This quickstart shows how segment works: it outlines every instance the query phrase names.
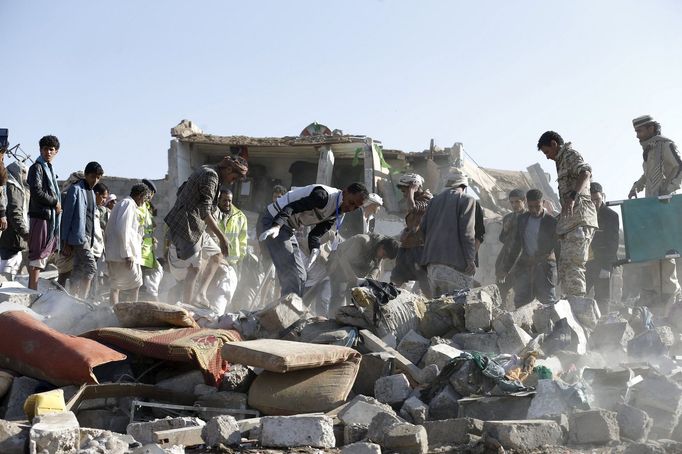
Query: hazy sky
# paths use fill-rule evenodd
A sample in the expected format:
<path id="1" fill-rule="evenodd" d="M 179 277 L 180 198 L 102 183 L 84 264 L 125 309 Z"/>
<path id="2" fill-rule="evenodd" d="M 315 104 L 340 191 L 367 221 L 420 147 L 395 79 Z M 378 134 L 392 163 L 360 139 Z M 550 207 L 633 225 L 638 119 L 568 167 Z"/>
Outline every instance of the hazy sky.
<path id="1" fill-rule="evenodd" d="M 576 147 L 593 167 L 595 180 L 602 182 L 609 198 L 623 198 L 641 171 L 641 151 L 631 126 L 632 118 L 649 112 L 663 124 L 663 134 L 682 142 L 682 7 L 681 1 L 412 1 L 123 1 L 0 1 L 2 65 L 0 97 L 0 127 L 10 127 L 10 141 L 36 156 L 38 139 L 49 132 L 58 135 L 63 144 L 55 166 L 62 177 L 93 159 L 100 161 L 108 175 L 159 178 L 166 175 L 170 128 L 186 117 L 209 133 L 222 135 L 293 136 L 312 121 L 382 140 L 385 147 L 421 152 L 433 137 L 441 147 L 460 141 L 479 164 L 493 168 L 522 169 L 537 161 L 553 172 L 555 167 L 535 149 L 540 133 L 553 128 Z"/>

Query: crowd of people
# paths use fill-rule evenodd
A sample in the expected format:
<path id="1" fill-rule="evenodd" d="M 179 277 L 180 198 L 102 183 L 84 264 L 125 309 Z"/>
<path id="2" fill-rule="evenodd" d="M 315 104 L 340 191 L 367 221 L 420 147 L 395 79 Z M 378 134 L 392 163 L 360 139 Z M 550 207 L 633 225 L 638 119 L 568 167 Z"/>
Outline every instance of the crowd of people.
<path id="1" fill-rule="evenodd" d="M 81 299 L 98 298 L 106 288 L 111 302 L 159 298 L 165 268 L 177 284 L 163 299 L 215 309 L 216 288 L 224 303 L 217 311 L 225 313 L 240 283 L 243 261 L 255 244 L 260 268 L 273 267 L 281 295 L 314 293 L 328 313 L 346 303 L 349 289 L 368 280 L 383 280 L 434 297 L 472 287 L 478 265 L 478 251 L 485 238 L 483 211 L 477 198 L 468 193 L 469 179 L 459 168 L 451 168 L 444 189 L 435 195 L 424 186 L 424 178 L 416 173 L 404 173 L 396 185 L 403 195 L 406 222 L 398 239 L 376 232 L 377 213 L 383 205 L 383 198 L 357 182 L 340 189 L 317 183 L 288 190 L 280 185 L 273 188 L 273 198 L 258 219 L 254 241 L 249 245 L 247 217 L 234 203 L 231 187 L 248 175 L 248 161 L 241 156 L 226 156 L 216 166 L 202 165 L 178 188 L 175 202 L 164 218 L 166 243 L 160 248 L 155 234 L 157 213 L 152 201 L 158 189 L 149 179 L 133 185 L 126 197 L 119 199 L 101 180 L 105 170 L 94 160 L 70 176 L 60 189 L 53 166 L 60 147 L 57 137 L 49 135 L 39 140 L 40 155 L 30 167 L 18 160 L 0 169 L 0 182 L 3 186 L 3 204 L 0 208 L 0 270 L 7 279 L 14 279 L 23 265 L 27 265 L 29 288 L 37 289 L 39 276 L 51 260 L 57 266 L 59 283 Z M 579 153 L 557 133 L 549 130 L 540 137 L 536 148 L 556 164 L 561 212 L 554 212 L 539 189 L 510 191 L 508 200 L 512 211 L 502 218 L 501 249 L 495 265 L 495 274 L 502 296 L 519 307 L 535 299 L 547 304 L 557 300 L 557 284 L 565 297 L 582 297 L 593 290 L 601 310 L 608 311 L 611 273 L 618 264 L 619 215 L 605 204 L 604 188 L 593 180 L 592 169 Z M 646 197 L 673 194 L 682 183 L 682 161 L 673 142 L 661 135 L 661 125 L 648 115 L 632 121 L 643 150 L 643 176 L 634 183 L 630 197 L 644 190 Z M 678 300 L 680 291 L 673 258 L 649 264 L 641 296 L 647 305 L 664 307 Z M 390 272 L 383 267 L 386 260 L 395 260 Z"/>

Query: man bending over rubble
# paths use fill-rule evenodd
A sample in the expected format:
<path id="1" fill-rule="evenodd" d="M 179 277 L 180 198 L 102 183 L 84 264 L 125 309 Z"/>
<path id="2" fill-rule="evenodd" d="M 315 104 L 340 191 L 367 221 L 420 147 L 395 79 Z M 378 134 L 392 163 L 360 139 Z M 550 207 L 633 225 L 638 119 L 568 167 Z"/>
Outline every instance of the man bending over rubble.
<path id="1" fill-rule="evenodd" d="M 295 189 L 288 192 L 267 207 L 262 220 L 263 233 L 259 237 L 259 241 L 264 241 L 272 259 L 280 282 L 282 297 L 292 292 L 302 297 L 307 273 L 319 256 L 320 252 L 320 238 L 335 225 L 338 233 L 344 214 L 355 210 L 363 205 L 370 194 L 362 183 L 353 183 L 343 190 L 327 186 L 314 184 Z M 310 254 L 306 265 L 304 263 L 295 234 L 296 229 L 307 226 L 314 226 L 308 236 L 308 247 Z"/>

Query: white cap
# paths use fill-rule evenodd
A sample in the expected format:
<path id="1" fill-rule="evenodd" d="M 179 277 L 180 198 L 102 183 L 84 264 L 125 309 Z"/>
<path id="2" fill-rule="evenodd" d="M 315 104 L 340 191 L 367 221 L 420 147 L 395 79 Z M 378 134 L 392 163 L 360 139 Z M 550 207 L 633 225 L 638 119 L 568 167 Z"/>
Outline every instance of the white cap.
<path id="1" fill-rule="evenodd" d="M 375 193 L 370 193 L 368 197 L 363 206 L 367 206 L 371 204 L 376 204 L 380 206 L 383 206 L 383 201 L 382 197 Z"/>

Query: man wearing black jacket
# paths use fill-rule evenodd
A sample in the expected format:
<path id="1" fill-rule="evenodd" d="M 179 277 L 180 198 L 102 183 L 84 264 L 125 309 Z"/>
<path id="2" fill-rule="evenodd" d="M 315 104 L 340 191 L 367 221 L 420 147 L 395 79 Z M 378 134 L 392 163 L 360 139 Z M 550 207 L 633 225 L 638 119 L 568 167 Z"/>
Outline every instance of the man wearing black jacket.
<path id="1" fill-rule="evenodd" d="M 542 207 L 543 193 L 536 189 L 530 189 L 526 195 L 528 211 L 518 216 L 518 226 L 509 251 L 502 268 L 502 274 L 507 274 L 514 266 L 514 302 L 516 307 L 520 307 L 536 299 L 542 303 L 549 304 L 556 300 L 555 292 L 556 278 L 556 262 L 558 250 L 558 239 L 556 233 L 557 220 Z"/>
<path id="2" fill-rule="evenodd" d="M 610 298 L 610 279 L 612 270 L 616 261 L 619 242 L 619 216 L 616 212 L 605 205 L 603 189 L 599 183 L 593 182 L 590 186 L 591 199 L 596 207 L 599 227 L 594 236 L 590 249 L 590 258 L 586 264 L 586 275 L 587 293 L 594 286 L 595 298 L 603 315 L 607 312 Z"/>

